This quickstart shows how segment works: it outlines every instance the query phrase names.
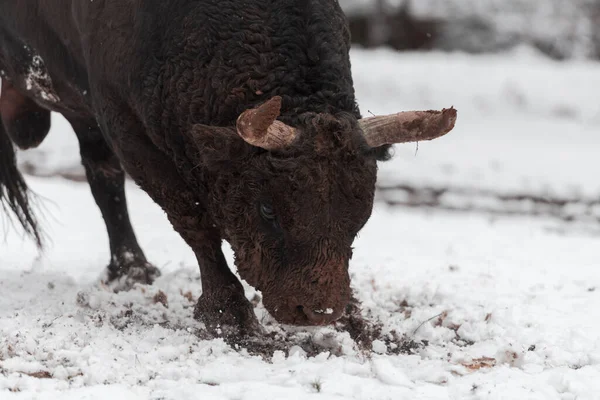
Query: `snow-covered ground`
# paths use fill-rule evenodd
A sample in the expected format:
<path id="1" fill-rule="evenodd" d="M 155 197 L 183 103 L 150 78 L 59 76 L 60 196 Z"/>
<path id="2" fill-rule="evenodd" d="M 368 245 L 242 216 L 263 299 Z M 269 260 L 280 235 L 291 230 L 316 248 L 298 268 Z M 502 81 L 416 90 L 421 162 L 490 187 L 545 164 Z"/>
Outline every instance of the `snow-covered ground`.
<path id="1" fill-rule="evenodd" d="M 22 165 L 39 176 L 27 178 L 33 189 L 44 198 L 45 227 L 53 241 L 44 257 L 38 257 L 32 245 L 11 229 L 0 249 L 0 398 L 73 399 L 343 399 L 600 399 L 600 324 L 596 317 L 600 303 L 600 197 L 599 158 L 594 156 L 600 145 L 600 104 L 596 93 L 600 83 L 600 65 L 584 62 L 554 63 L 522 49 L 509 55 L 476 57 L 459 54 L 393 54 L 384 50 L 352 52 L 357 93 L 363 112 L 380 114 L 405 109 L 456 107 L 459 111 L 458 127 L 446 137 L 430 143 L 397 146 L 395 159 L 381 167 L 377 207 L 357 242 L 351 269 L 356 296 L 362 301 L 364 317 L 382 323 L 382 332 L 370 352 L 355 344 L 348 333 L 331 328 L 301 329 L 276 325 L 259 302 L 255 312 L 274 335 L 273 343 L 237 348 L 205 334 L 201 324 L 191 318 L 194 301 L 200 294 L 199 273 L 192 253 L 170 227 L 162 211 L 142 192 L 129 183 L 128 194 L 133 222 L 147 257 L 164 271 L 154 285 L 115 295 L 98 283 L 109 255 L 103 223 L 86 184 L 49 175 L 81 176 L 76 144 L 65 121 L 55 115 L 52 134 L 39 149 L 21 155 Z M 247 296 L 253 299 L 255 291 L 247 286 Z M 544 212 L 554 205 L 558 212 Z"/>

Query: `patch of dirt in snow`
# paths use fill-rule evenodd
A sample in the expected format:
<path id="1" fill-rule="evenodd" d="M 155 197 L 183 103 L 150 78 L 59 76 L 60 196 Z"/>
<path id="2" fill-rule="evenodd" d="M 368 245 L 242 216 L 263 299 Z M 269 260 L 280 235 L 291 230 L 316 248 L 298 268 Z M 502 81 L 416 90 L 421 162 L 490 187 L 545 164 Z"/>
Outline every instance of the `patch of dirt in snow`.
<path id="1" fill-rule="evenodd" d="M 600 221 L 600 198 L 596 197 L 576 196 L 541 195 L 524 192 L 506 193 L 492 190 L 449 186 L 444 187 L 418 186 L 407 184 L 397 184 L 393 185 L 379 184 L 377 188 L 377 199 L 393 207 L 401 207 L 439 209 L 453 212 L 466 213 L 480 213 L 493 216 L 532 216 L 548 218 L 579 224 L 588 228 L 589 232 L 600 236 L 598 225 Z"/>
<path id="2" fill-rule="evenodd" d="M 416 354 L 419 349 L 425 347 L 427 343 L 418 343 L 413 339 L 405 335 L 401 335 L 394 330 L 385 330 L 384 324 L 378 321 L 374 321 L 362 314 L 358 300 L 354 298 L 348 306 L 343 317 L 332 326 L 321 328 L 298 328 L 281 326 L 268 316 L 265 310 L 258 311 L 263 315 L 262 324 L 268 330 L 265 335 L 246 338 L 239 338 L 225 339 L 233 348 L 246 350 L 253 355 L 259 355 L 266 360 L 270 360 L 274 351 L 281 351 L 288 355 L 297 353 L 310 357 L 314 357 L 322 353 L 326 352 L 334 356 L 353 355 L 359 354 L 368 358 L 373 351 L 379 354 Z"/>

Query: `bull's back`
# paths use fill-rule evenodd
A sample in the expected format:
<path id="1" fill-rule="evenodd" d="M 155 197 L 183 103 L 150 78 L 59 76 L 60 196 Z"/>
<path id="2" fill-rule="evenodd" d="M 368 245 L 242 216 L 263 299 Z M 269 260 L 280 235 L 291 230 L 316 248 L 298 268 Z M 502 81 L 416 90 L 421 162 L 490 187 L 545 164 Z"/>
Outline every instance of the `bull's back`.
<path id="1" fill-rule="evenodd" d="M 163 113 L 185 119 L 174 124 L 179 127 L 189 123 L 231 124 L 241 111 L 276 94 L 284 96 L 284 110 L 327 112 L 343 111 L 356 112 L 348 55 L 349 39 L 344 17 L 335 0 L 245 0 L 62 0 L 13 0 L 0 3 L 0 28 L 6 40 L 1 37 L 3 57 L 16 68 L 14 58 L 24 43 L 30 45 L 44 62 L 63 109 L 90 112 L 93 96 L 97 96 L 99 89 L 111 86 L 112 94 L 132 97 L 137 113 L 149 116 L 141 119 L 150 124 Z M 164 101 L 177 98 L 177 103 Z"/>

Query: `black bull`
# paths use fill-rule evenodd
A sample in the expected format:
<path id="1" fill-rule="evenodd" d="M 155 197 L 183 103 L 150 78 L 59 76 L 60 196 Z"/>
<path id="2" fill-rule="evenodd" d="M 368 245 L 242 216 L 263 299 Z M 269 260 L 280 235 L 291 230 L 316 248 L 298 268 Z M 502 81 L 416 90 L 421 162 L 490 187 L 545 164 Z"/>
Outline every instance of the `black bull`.
<path id="1" fill-rule="evenodd" d="M 0 72 L 2 78 L 0 140 L 0 199 L 41 247 L 42 243 L 23 178 L 16 167 L 13 143 L 23 150 L 40 144 L 50 129 L 50 111 L 59 112 L 70 122 L 80 144 L 80 152 L 92 192 L 106 223 L 111 255 L 107 278 L 119 290 L 137 283 L 151 283 L 160 272 L 145 259 L 129 220 L 124 191 L 124 170 L 163 208 L 174 228 L 194 250 L 200 267 L 203 292 L 194 314 L 211 328 L 227 327 L 244 334 L 259 327 L 251 305 L 245 297 L 241 283 L 230 270 L 221 251 L 222 239 L 232 244 L 240 276 L 263 292 L 265 307 L 279 322 L 319 326 L 339 319 L 351 293 L 348 271 L 352 242 L 371 214 L 378 161 L 386 160 L 391 143 L 433 139 L 450 131 L 456 118 L 456 110 L 413 112 L 362 119 L 355 99 L 349 59 L 349 34 L 345 18 L 335 0 L 91 0 L 13 0 L 0 2 Z"/>

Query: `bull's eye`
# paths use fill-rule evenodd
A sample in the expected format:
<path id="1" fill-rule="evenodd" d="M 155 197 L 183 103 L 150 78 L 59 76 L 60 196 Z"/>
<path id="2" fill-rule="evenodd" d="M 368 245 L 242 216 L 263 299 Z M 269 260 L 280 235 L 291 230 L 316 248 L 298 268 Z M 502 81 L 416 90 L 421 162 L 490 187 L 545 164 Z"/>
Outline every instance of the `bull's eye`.
<path id="1" fill-rule="evenodd" d="M 274 220 L 275 220 L 275 214 L 272 207 L 269 204 L 261 203 L 260 208 L 261 217 L 270 222 Z"/>

